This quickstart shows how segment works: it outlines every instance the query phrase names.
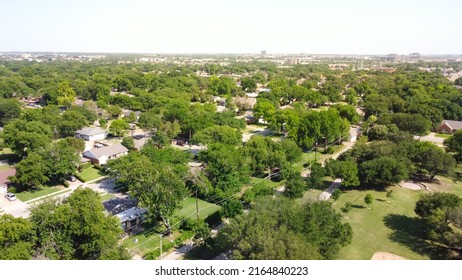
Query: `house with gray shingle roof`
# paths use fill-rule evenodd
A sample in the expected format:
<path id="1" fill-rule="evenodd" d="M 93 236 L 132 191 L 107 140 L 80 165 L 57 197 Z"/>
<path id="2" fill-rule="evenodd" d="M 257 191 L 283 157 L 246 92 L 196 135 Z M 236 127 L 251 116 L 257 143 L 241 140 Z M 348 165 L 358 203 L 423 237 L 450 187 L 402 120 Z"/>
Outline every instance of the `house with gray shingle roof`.
<path id="1" fill-rule="evenodd" d="M 451 134 L 458 130 L 461 130 L 462 128 L 462 121 L 447 120 L 443 120 L 441 124 L 436 130 L 439 133 L 444 133 Z"/>
<path id="2" fill-rule="evenodd" d="M 114 144 L 116 145 L 111 145 L 98 148 L 93 148 L 88 151 L 85 152 L 81 155 L 85 158 L 89 159 L 92 163 L 97 164 L 106 164 L 108 160 L 118 158 L 120 157 L 128 154 L 128 149 L 122 145 L 120 144 Z"/>
<path id="3" fill-rule="evenodd" d="M 86 141 L 92 141 L 105 139 L 107 136 L 107 132 L 104 130 L 98 127 L 85 127 L 75 132 L 75 137 L 78 138 L 82 139 Z"/>

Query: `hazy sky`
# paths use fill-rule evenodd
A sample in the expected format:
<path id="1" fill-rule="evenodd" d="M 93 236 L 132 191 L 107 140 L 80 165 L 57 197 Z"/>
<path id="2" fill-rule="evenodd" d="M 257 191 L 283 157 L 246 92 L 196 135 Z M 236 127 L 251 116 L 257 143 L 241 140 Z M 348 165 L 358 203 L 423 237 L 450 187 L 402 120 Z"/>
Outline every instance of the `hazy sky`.
<path id="1" fill-rule="evenodd" d="M 462 54 L 462 0 L 318 0 L 174 0 L 78 0 L 0 0 L 0 51 L 120 52 L 167 53 L 259 53 L 262 49 L 272 53 L 308 53 L 381 54 L 392 53 L 407 54 L 413 52 L 425 54 Z"/>

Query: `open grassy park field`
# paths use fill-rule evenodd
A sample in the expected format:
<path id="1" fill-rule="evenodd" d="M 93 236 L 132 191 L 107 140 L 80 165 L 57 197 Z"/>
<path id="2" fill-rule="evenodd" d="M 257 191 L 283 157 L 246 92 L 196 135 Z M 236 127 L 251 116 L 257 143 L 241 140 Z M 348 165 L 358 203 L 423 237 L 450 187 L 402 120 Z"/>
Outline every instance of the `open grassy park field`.
<path id="1" fill-rule="evenodd" d="M 415 204 L 421 195 L 429 191 L 423 190 L 411 190 L 394 186 L 386 189 L 393 190 L 392 197 L 386 197 L 386 191 L 362 190 L 345 190 L 337 201 L 332 201 L 335 209 L 343 215 L 343 221 L 351 224 L 353 231 L 353 238 L 352 243 L 342 249 L 337 259 L 370 259 L 375 252 L 380 251 L 388 252 L 409 259 L 439 259 L 431 243 L 425 239 L 422 233 L 423 226 L 414 212 Z M 438 178 L 440 183 L 428 184 L 430 191 L 442 191 L 462 195 L 462 182 L 453 182 L 447 178 Z M 342 213 L 340 209 L 348 200 L 352 205 L 352 209 L 347 213 Z M 374 198 L 373 204 L 367 205 L 364 201 L 365 194 L 371 194 Z"/>

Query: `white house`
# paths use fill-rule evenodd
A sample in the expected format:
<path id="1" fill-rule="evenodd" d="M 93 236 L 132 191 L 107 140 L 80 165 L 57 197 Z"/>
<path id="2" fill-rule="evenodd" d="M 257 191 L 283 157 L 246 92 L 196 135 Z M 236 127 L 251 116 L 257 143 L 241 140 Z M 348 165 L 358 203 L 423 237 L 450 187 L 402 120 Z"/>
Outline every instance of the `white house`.
<path id="1" fill-rule="evenodd" d="M 81 155 L 85 158 L 89 159 L 92 163 L 97 164 L 106 164 L 108 160 L 117 158 L 128 154 L 128 149 L 122 145 L 120 144 L 114 144 L 116 145 L 111 145 L 98 148 L 93 148 L 88 151 L 85 152 Z"/>
<path id="2" fill-rule="evenodd" d="M 84 128 L 75 132 L 75 137 L 78 138 L 82 139 L 86 141 L 92 141 L 105 139 L 107 136 L 107 132 L 104 130 L 98 127 L 86 127 Z"/>

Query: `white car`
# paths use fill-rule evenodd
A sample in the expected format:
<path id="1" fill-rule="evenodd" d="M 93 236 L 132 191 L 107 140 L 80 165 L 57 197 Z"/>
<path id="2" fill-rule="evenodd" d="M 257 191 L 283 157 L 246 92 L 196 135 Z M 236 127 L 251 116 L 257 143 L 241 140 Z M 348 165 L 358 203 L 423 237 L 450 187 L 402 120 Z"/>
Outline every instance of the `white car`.
<path id="1" fill-rule="evenodd" d="M 4 196 L 10 201 L 15 201 L 17 199 L 15 194 L 13 193 L 8 193 Z"/>

